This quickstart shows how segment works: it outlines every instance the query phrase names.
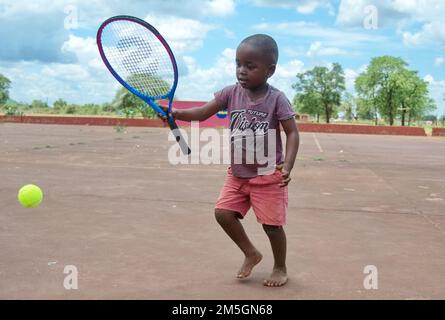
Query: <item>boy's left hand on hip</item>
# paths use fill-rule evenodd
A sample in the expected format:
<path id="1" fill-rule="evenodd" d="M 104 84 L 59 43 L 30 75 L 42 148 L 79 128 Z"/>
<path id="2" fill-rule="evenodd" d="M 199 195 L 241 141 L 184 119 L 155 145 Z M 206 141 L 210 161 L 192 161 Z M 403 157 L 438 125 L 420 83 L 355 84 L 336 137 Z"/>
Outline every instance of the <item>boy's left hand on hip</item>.
<path id="1" fill-rule="evenodd" d="M 282 177 L 283 179 L 279 186 L 282 187 L 284 187 L 288 185 L 291 180 L 290 175 L 290 170 L 283 166 L 285 165 L 281 164 L 280 165 L 276 165 L 276 169 L 280 171 L 281 171 Z"/>

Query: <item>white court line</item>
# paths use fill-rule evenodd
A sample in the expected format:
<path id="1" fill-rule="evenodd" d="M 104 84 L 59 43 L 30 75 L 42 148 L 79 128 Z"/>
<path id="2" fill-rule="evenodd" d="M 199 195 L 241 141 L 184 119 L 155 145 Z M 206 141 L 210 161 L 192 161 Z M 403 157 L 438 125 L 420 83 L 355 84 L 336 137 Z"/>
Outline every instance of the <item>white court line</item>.
<path id="1" fill-rule="evenodd" d="M 323 150 L 315 134 L 316 133 L 312 133 L 312 135 L 317 146 L 320 152 L 323 153 Z"/>

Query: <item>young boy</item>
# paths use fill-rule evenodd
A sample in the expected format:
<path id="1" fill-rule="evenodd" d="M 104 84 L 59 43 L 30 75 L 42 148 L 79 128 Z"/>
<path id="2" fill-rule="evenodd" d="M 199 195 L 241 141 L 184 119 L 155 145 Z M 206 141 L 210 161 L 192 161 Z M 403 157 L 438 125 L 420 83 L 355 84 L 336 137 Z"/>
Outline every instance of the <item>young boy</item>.
<path id="1" fill-rule="evenodd" d="M 223 109 L 227 109 L 230 121 L 232 157 L 226 180 L 215 207 L 215 217 L 223 229 L 245 254 L 245 260 L 237 274 L 237 278 L 245 278 L 249 276 L 254 266 L 261 261 L 262 255 L 249 240 L 240 221 L 252 206 L 258 222 L 262 224 L 271 244 L 274 258 L 274 266 L 271 275 L 264 281 L 264 285 L 272 287 L 281 286 L 287 282 L 286 257 L 286 238 L 283 226 L 286 222 L 288 202 L 288 193 L 287 186 L 291 179 L 290 174 L 295 161 L 299 145 L 299 136 L 290 102 L 283 93 L 269 85 L 267 81 L 275 72 L 278 56 L 278 48 L 274 39 L 267 35 L 257 34 L 244 39 L 236 50 L 236 74 L 238 83 L 215 93 L 215 98 L 201 107 L 184 110 L 172 109 L 172 115 L 176 120 L 193 121 L 203 121 Z M 248 132 L 255 137 L 268 136 L 268 143 L 274 143 L 275 147 L 273 160 L 276 165 L 272 172 L 264 173 L 264 166 L 255 161 L 245 161 L 247 149 L 258 144 L 246 145 Z M 280 123 L 287 137 L 285 157 L 283 160 Z M 242 160 L 237 162 L 234 155 L 241 146 Z M 276 131 L 275 137 L 269 134 Z"/>

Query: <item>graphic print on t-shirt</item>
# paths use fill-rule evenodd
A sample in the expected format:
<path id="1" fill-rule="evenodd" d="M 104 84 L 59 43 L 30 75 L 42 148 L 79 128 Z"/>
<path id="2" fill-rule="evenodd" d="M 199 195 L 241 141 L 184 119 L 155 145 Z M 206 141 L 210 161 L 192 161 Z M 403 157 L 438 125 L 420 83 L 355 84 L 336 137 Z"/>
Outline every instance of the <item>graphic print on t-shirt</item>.
<path id="1" fill-rule="evenodd" d="M 269 127 L 269 123 L 267 120 L 263 121 L 259 119 L 267 119 L 268 113 L 266 112 L 248 109 L 240 109 L 231 111 L 230 123 L 231 137 L 244 136 L 252 133 L 256 136 L 261 135 L 266 135 L 268 131 Z M 247 114 L 252 116 L 248 120 Z M 250 132 L 246 132 L 247 128 L 251 130 Z"/>
<path id="2" fill-rule="evenodd" d="M 251 109 L 234 109 L 230 114 L 231 146 L 233 164 L 254 165 L 265 165 L 272 161 L 267 155 L 275 156 L 276 151 L 276 142 L 275 129 L 269 129 L 270 124 L 267 120 L 270 113 Z"/>

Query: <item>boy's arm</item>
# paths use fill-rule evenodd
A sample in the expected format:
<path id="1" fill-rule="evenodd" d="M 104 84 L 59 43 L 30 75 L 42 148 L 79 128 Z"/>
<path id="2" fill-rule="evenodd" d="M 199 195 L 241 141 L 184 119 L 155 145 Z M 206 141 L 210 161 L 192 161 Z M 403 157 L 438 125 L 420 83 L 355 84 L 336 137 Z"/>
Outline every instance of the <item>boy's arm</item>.
<path id="1" fill-rule="evenodd" d="M 207 103 L 202 106 L 188 109 L 178 109 L 172 108 L 171 113 L 174 119 L 178 120 L 187 121 L 202 121 L 207 119 L 218 112 L 220 108 L 218 104 L 215 99 L 213 99 Z M 163 109 L 167 112 L 167 107 Z"/>
<path id="2" fill-rule="evenodd" d="M 290 177 L 290 173 L 293 168 L 295 162 L 299 147 L 299 133 L 297 128 L 295 119 L 292 118 L 287 120 L 281 121 L 280 122 L 287 136 L 286 145 L 285 159 L 282 165 L 277 166 L 278 169 L 282 171 L 283 181 L 280 185 L 282 187 L 287 186 L 291 179 Z"/>

